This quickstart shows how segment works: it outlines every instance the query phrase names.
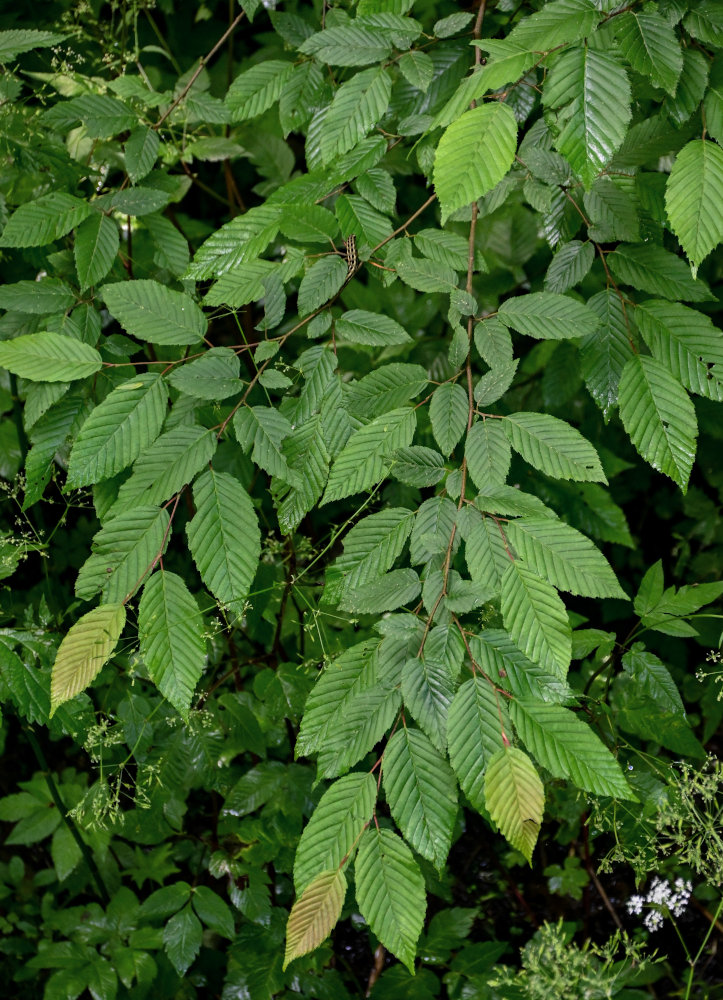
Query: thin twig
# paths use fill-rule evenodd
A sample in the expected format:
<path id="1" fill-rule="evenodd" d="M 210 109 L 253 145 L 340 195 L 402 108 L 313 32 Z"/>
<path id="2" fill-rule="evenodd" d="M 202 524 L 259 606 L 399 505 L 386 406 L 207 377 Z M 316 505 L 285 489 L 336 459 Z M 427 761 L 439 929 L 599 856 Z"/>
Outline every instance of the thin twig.
<path id="1" fill-rule="evenodd" d="M 152 126 L 154 130 L 158 129 L 187 95 L 203 70 L 216 53 L 222 46 L 245 16 L 245 11 L 242 10 L 207 55 L 200 59 L 198 67 L 177 97 L 163 114 L 159 120 Z"/>

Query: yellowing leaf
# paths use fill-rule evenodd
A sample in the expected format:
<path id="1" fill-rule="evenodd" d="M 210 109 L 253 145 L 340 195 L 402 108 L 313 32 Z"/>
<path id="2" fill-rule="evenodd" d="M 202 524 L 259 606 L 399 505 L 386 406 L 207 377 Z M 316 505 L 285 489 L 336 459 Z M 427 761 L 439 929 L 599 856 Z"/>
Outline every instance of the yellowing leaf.
<path id="1" fill-rule="evenodd" d="M 306 888 L 291 910 L 287 926 L 287 936 L 284 963 L 284 969 L 295 959 L 316 949 L 327 937 L 335 925 L 341 912 L 346 892 L 347 883 L 343 871 L 322 871 Z"/>
<path id="2" fill-rule="evenodd" d="M 59 706 L 81 692 L 93 681 L 112 654 L 125 623 L 125 607 L 121 604 L 110 604 L 97 607 L 85 615 L 70 629 L 60 645 L 51 674 L 51 717 Z"/>

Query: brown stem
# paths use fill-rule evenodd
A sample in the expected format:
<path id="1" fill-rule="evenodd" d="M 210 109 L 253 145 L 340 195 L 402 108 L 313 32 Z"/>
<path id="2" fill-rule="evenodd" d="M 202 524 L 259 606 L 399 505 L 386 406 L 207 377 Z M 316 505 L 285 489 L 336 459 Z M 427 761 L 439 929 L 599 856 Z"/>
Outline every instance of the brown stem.
<path id="1" fill-rule="evenodd" d="M 379 944 L 376 949 L 374 955 L 374 964 L 370 972 L 365 996 L 369 997 L 376 982 L 383 971 L 386 957 L 386 950 L 383 945 Z"/>

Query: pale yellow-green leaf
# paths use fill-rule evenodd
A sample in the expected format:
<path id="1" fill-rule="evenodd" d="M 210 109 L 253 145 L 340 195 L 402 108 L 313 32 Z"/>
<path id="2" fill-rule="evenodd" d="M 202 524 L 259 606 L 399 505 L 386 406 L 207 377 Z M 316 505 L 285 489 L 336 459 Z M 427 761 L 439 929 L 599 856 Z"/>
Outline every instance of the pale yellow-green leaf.
<path id="1" fill-rule="evenodd" d="M 112 654 L 125 623 L 125 607 L 121 603 L 98 606 L 86 614 L 70 629 L 61 643 L 52 669 L 51 680 L 51 716 L 59 706 L 84 690 L 95 678 Z"/>
<path id="2" fill-rule="evenodd" d="M 529 862 L 538 836 L 544 809 L 544 791 L 542 783 L 531 760 L 522 750 L 509 746 L 496 753 L 489 763 L 485 776 L 485 800 L 491 817 L 510 844 L 522 853 Z"/>
<path id="3" fill-rule="evenodd" d="M 295 959 L 308 953 L 319 947 L 330 933 L 339 918 L 345 897 L 347 884 L 343 872 L 339 870 L 323 871 L 313 879 L 293 905 L 288 919 L 284 969 Z"/>

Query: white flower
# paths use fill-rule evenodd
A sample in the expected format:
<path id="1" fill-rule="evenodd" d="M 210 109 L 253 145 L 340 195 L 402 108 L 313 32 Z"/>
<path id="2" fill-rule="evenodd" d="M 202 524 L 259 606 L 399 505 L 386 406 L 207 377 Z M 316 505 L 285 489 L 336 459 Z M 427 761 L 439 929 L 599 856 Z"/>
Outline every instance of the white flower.
<path id="1" fill-rule="evenodd" d="M 644 925 L 650 932 L 654 932 L 660 929 L 663 923 L 663 915 L 657 910 L 650 910 L 646 915 L 644 919 Z"/>
<path id="2" fill-rule="evenodd" d="M 641 914 L 643 906 L 645 901 L 641 895 L 633 895 L 627 902 L 627 909 L 630 914 L 638 915 Z"/>

